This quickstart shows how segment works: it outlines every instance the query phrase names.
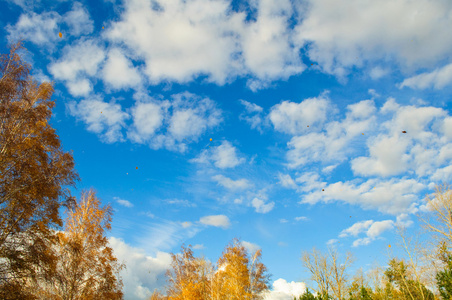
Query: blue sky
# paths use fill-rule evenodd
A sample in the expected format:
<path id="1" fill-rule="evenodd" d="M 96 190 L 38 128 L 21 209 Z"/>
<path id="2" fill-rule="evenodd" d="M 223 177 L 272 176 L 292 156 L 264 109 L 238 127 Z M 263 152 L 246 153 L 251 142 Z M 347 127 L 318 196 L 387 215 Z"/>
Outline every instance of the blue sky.
<path id="1" fill-rule="evenodd" d="M 115 211 L 109 239 L 117 257 L 128 265 L 123 274 L 126 299 L 143 299 L 155 288 L 162 287 L 171 252 L 176 252 L 182 243 L 193 245 L 196 254 L 216 262 L 227 242 L 238 236 L 249 250 L 262 249 L 264 262 L 276 283 L 270 299 L 290 299 L 289 294 L 303 288 L 309 278 L 300 261 L 301 252 L 315 246 L 323 250 L 332 245 L 341 252 L 352 251 L 357 259 L 352 270 L 362 267 L 365 271 L 376 261 L 383 265 L 387 262 L 388 245 L 396 243 L 395 227 L 405 225 L 414 233 L 420 228 L 415 214 L 425 211 L 424 197 L 433 192 L 435 185 L 452 180 L 452 114 L 451 110 L 452 56 L 452 2 L 420 0 L 342 1 L 329 0 L 295 1 L 283 0 L 241 1 L 214 0 L 46 1 L 9 0 L 0 2 L 1 51 L 5 54 L 8 43 L 23 38 L 29 51 L 25 57 L 32 65 L 35 79 L 54 81 L 56 106 L 52 120 L 66 150 L 72 150 L 82 180 L 74 191 L 78 197 L 83 189 L 94 187 L 104 203 L 110 203 Z"/>

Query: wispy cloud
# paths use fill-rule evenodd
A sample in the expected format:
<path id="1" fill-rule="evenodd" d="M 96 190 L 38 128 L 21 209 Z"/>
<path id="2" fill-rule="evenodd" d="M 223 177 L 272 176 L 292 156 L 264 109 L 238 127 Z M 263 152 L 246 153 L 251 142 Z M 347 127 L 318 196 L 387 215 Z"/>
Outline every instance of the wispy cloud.
<path id="1" fill-rule="evenodd" d="M 113 197 L 113 199 L 115 199 L 117 203 L 123 206 L 128 207 L 130 208 L 134 206 L 130 201 L 118 198 L 119 197 Z"/>

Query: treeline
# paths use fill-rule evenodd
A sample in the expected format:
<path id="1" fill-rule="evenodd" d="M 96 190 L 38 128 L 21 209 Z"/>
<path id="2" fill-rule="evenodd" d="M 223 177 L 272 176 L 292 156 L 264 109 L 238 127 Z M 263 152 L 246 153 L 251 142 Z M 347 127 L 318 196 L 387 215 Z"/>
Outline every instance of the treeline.
<path id="1" fill-rule="evenodd" d="M 397 226 L 398 240 L 398 245 L 405 253 L 405 258 L 397 258 L 390 255 L 391 245 L 388 245 L 388 262 L 386 267 L 376 266 L 364 273 L 361 269 L 353 276 L 348 273 L 354 259 L 351 253 L 342 256 L 338 253 L 336 248 L 332 247 L 325 253 L 315 249 L 303 252 L 302 257 L 302 263 L 311 275 L 310 279 L 317 285 L 314 293 L 307 289 L 303 295 L 293 299 L 298 300 L 320 299 L 318 300 L 337 299 L 357 300 L 372 299 L 378 300 L 389 299 L 408 299 L 417 300 L 452 299 L 452 190 L 446 185 L 437 187 L 433 200 L 427 197 L 426 212 L 419 212 L 418 217 L 422 226 L 425 230 L 426 236 L 423 241 L 419 241 L 420 232 L 416 232 L 416 236 L 408 236 L 405 227 Z"/>

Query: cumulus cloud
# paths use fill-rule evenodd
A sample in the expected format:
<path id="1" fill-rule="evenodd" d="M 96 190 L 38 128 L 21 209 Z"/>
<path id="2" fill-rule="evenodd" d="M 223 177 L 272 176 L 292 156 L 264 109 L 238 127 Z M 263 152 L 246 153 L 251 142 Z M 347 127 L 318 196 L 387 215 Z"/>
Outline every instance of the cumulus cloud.
<path id="1" fill-rule="evenodd" d="M 350 235 L 355 236 L 356 236 L 360 233 L 365 231 L 372 225 L 374 221 L 372 220 L 366 220 L 368 221 L 364 221 L 358 222 L 354 224 L 350 227 L 344 230 L 340 233 L 339 237 L 345 237 Z"/>
<path id="2" fill-rule="evenodd" d="M 303 282 L 288 282 L 284 279 L 280 278 L 273 282 L 273 289 L 263 294 L 265 300 L 293 300 L 295 296 L 297 298 L 301 296 L 306 290 L 306 284 Z"/>
<path id="3" fill-rule="evenodd" d="M 340 201 L 354 205 L 358 205 L 362 208 L 368 210 L 377 210 L 381 212 L 396 215 L 409 212 L 413 212 L 419 200 L 418 193 L 427 188 L 424 184 L 414 179 L 404 179 L 392 178 L 388 180 L 380 179 L 371 179 L 361 182 L 352 181 L 336 182 L 328 185 L 317 180 L 311 183 L 318 188 L 314 189 L 305 188 L 306 193 L 303 196 L 303 200 L 299 203 L 308 203 L 312 204 L 320 202 Z"/>
<path id="4" fill-rule="evenodd" d="M 330 108 L 329 101 L 323 97 L 313 98 L 306 99 L 299 103 L 285 101 L 272 107 L 269 116 L 269 118 L 275 129 L 275 130 L 293 135 L 310 131 L 316 126 L 320 126 L 325 122 L 328 111 Z"/>
<path id="5" fill-rule="evenodd" d="M 128 114 L 122 111 L 121 106 L 112 102 L 110 103 L 105 102 L 97 97 L 92 97 L 94 98 L 85 99 L 77 103 L 75 101 L 69 102 L 67 106 L 71 115 L 83 121 L 87 126 L 87 130 L 95 133 L 100 134 L 101 138 L 108 143 L 111 143 L 124 140 L 121 131 L 125 124 L 125 120 L 129 118 Z"/>
<path id="6" fill-rule="evenodd" d="M 66 13 L 63 17 L 64 21 L 69 27 L 68 33 L 73 36 L 85 35 L 92 34 L 94 27 L 94 23 L 89 14 L 88 10 L 79 2 L 74 2 L 73 5 L 72 10 Z"/>
<path id="7" fill-rule="evenodd" d="M 216 167 L 221 169 L 232 168 L 236 167 L 236 166 L 241 164 L 246 160 L 243 158 L 239 158 L 237 154 L 237 149 L 228 141 L 222 141 L 221 145 L 215 147 L 211 150 L 204 150 L 199 156 L 195 158 L 190 160 L 191 162 L 200 163 L 207 163 L 212 162 Z"/>
<path id="8" fill-rule="evenodd" d="M 7 25 L 5 29 L 9 32 L 8 38 L 9 42 L 14 42 L 20 39 L 31 42 L 40 46 L 44 46 L 48 49 L 52 50 L 57 41 L 61 39 L 58 34 L 62 25 L 67 24 L 69 30 L 64 32 L 64 36 L 78 36 L 82 34 L 90 34 L 93 30 L 93 22 L 86 8 L 79 2 L 74 2 L 71 10 L 67 12 L 62 16 L 56 12 L 52 11 L 39 14 L 31 11 L 27 11 L 20 15 L 19 19 L 15 25 Z M 25 10 L 30 9 L 34 3 L 28 3 L 16 1 L 20 6 L 24 6 Z"/>
<path id="9" fill-rule="evenodd" d="M 231 225 L 228 217 L 224 215 L 211 215 L 209 216 L 205 216 L 200 218 L 199 222 L 202 224 L 210 226 L 219 227 L 226 229 Z"/>
<path id="10" fill-rule="evenodd" d="M 184 152 L 189 142 L 198 140 L 203 133 L 216 126 L 222 121 L 221 110 L 217 109 L 215 102 L 207 98 L 203 98 L 190 93 L 186 92 L 177 94 L 171 96 L 171 100 L 157 100 L 142 93 L 137 93 L 133 96 L 137 102 L 131 110 L 133 119 L 133 125 L 129 128 L 128 137 L 133 141 L 139 143 L 147 143 L 151 148 L 156 149 L 165 148 L 169 150 Z"/>
<path id="11" fill-rule="evenodd" d="M 298 9 L 302 17 L 301 21 L 296 27 L 297 34 L 294 39 L 298 45 L 307 47 L 307 54 L 310 60 L 317 62 L 323 71 L 341 77 L 345 77 L 353 67 L 360 67 L 367 61 L 385 60 L 400 66 L 408 70 L 429 67 L 440 62 L 449 56 L 452 49 L 452 41 L 449 37 L 448 28 L 452 27 L 451 3 L 446 1 L 433 2 L 426 0 L 403 0 L 395 2 L 390 0 L 376 2 L 368 1 L 351 0 L 339 3 L 333 0 L 310 1 L 301 2 Z M 350 13 L 356 11 L 360 13 Z"/>
<path id="12" fill-rule="evenodd" d="M 243 179 L 233 180 L 229 178 L 222 175 L 216 175 L 211 178 L 219 183 L 218 184 L 230 190 L 241 190 L 246 189 L 251 187 L 252 185 L 247 179 Z"/>
<path id="13" fill-rule="evenodd" d="M 63 57 L 49 65 L 48 70 L 56 79 L 65 81 L 67 87 L 70 94 L 77 97 L 80 96 L 86 96 L 93 90 L 93 85 L 89 79 L 97 75 L 100 64 L 105 60 L 105 53 L 103 48 L 95 40 L 81 40 L 72 46 L 66 46 L 63 50 Z"/>
<path id="14" fill-rule="evenodd" d="M 118 22 L 113 22 L 106 32 L 107 38 L 115 43 L 123 43 L 145 61 L 145 72 L 153 84 L 166 80 L 175 81 L 182 83 L 190 81 L 204 74 L 207 80 L 221 85 L 239 76 L 251 75 L 255 81 L 262 82 L 251 87 L 266 86 L 269 80 L 284 79 L 294 74 L 302 72 L 304 68 L 298 53 L 298 49 L 291 41 L 292 32 L 289 28 L 289 22 L 293 12 L 290 1 L 260 1 L 252 4 L 258 12 L 255 20 L 247 20 L 244 12 L 230 10 L 230 1 L 216 0 L 198 0 L 187 2 L 180 0 L 170 1 L 156 1 L 153 6 L 148 2 L 136 0 L 125 3 L 125 9 Z"/>
<path id="15" fill-rule="evenodd" d="M 436 89 L 441 89 L 451 84 L 452 82 L 452 63 L 445 66 L 438 68 L 431 72 L 426 72 L 406 79 L 398 86 L 401 88 L 405 87 L 409 87 L 415 89 L 424 89 L 432 87 Z"/>
<path id="16" fill-rule="evenodd" d="M 440 120 L 445 117 L 446 112 L 439 108 L 428 106 L 423 107 L 407 106 L 400 106 L 392 100 L 388 100 L 385 105 L 381 108 L 381 112 L 385 114 L 392 113 L 393 117 L 389 120 L 381 124 L 382 132 L 375 137 L 368 140 L 367 143 L 370 155 L 366 157 L 357 157 L 351 161 L 352 170 L 357 174 L 367 176 L 375 175 L 386 176 L 391 176 L 401 174 L 413 168 L 418 175 L 422 176 L 433 172 L 433 168 L 438 167 L 438 162 L 433 157 L 434 153 L 425 150 L 433 145 L 440 148 L 446 146 L 441 137 L 434 133 L 434 128 L 440 126 Z M 389 111 L 389 107 L 394 107 L 390 110 Z"/>
<path id="17" fill-rule="evenodd" d="M 22 37 L 25 40 L 30 41 L 38 45 L 45 45 L 54 42 L 58 39 L 58 23 L 61 19 L 60 15 L 55 12 L 45 12 L 41 14 L 38 14 L 34 12 L 29 12 L 21 15 L 15 25 L 7 25 L 6 28 L 9 34 L 8 39 L 10 43 L 18 40 Z"/>
<path id="18" fill-rule="evenodd" d="M 297 133 L 294 129 L 292 132 L 297 135 L 293 136 L 287 144 L 289 149 L 287 153 L 288 167 L 295 168 L 311 163 L 318 162 L 327 163 L 336 162 L 341 162 L 354 154 L 353 153 L 357 148 L 348 147 L 352 142 L 363 140 L 362 133 L 367 131 L 374 126 L 376 122 L 376 118 L 373 114 L 376 109 L 373 100 L 364 100 L 357 103 L 353 104 L 347 106 L 347 112 L 344 119 L 338 121 L 332 120 L 323 124 L 321 127 L 325 129 L 321 132 L 317 129 L 310 127 L 303 128 L 303 133 Z"/>
<path id="19" fill-rule="evenodd" d="M 143 249 L 133 247 L 126 243 L 122 240 L 114 237 L 110 237 L 109 242 L 114 251 L 114 253 L 120 263 L 125 263 L 126 267 L 120 273 L 124 285 L 123 290 L 125 299 L 138 300 L 148 299 L 154 289 L 163 289 L 166 283 L 165 273 L 168 268 L 170 268 L 171 258 L 171 254 L 159 251 L 153 256 L 148 255 Z"/>
<path id="20" fill-rule="evenodd" d="M 116 90 L 124 88 L 133 87 L 139 86 L 141 82 L 141 77 L 137 69 L 133 67 L 133 65 L 130 60 L 126 57 L 121 49 L 118 48 L 114 48 L 109 51 L 108 56 L 102 71 L 102 77 L 105 83 L 111 87 Z"/>
<path id="21" fill-rule="evenodd" d="M 133 141 L 139 143 L 144 143 L 149 141 L 155 134 L 158 129 L 163 125 L 163 121 L 166 111 L 170 105 L 168 101 L 156 102 L 158 101 L 138 101 L 135 105 L 131 110 L 131 114 L 133 119 L 133 124 L 129 127 L 128 137 Z"/>
<path id="22" fill-rule="evenodd" d="M 349 236 L 353 236 L 355 237 L 362 233 L 366 233 L 366 237 L 357 239 L 353 242 L 352 246 L 355 247 L 362 245 L 367 245 L 379 237 L 384 232 L 393 228 L 395 224 L 395 222 L 391 220 L 377 221 L 369 220 L 361 221 L 354 224 L 350 227 L 344 230 L 340 233 L 339 237 L 343 238 Z"/>

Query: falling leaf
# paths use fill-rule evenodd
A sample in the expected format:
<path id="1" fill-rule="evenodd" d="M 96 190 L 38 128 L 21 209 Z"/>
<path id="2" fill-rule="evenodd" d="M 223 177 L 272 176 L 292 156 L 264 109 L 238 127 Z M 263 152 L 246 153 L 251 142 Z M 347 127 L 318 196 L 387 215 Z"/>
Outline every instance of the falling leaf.
<path id="1" fill-rule="evenodd" d="M 62 34 L 63 33 L 59 32 L 59 37 L 62 38 Z"/>
<path id="2" fill-rule="evenodd" d="M 101 111 L 101 113 L 102 113 L 102 112 Z"/>
<path id="3" fill-rule="evenodd" d="M 101 28 L 104 29 L 104 27 Z"/>
<path id="4" fill-rule="evenodd" d="M 402 133 L 406 133 L 406 131 L 402 131 Z"/>
<path id="5" fill-rule="evenodd" d="M 135 168 L 138 169 L 138 167 Z"/>
<path id="6" fill-rule="evenodd" d="M 309 127 L 309 125 L 306 126 Z"/>
<path id="7" fill-rule="evenodd" d="M 324 191 L 324 189 L 321 190 Z"/>
<path id="8" fill-rule="evenodd" d="M 388 247 L 391 248 L 391 245 L 389 243 Z"/>
<path id="9" fill-rule="evenodd" d="M 128 175 L 128 173 L 125 174 Z"/>
<path id="10" fill-rule="evenodd" d="M 315 64 L 311 63 L 311 66 Z"/>
<path id="11" fill-rule="evenodd" d="M 361 134 L 364 135 L 364 133 Z"/>
<path id="12" fill-rule="evenodd" d="M 210 138 L 210 141 L 212 141 L 212 138 Z"/>

